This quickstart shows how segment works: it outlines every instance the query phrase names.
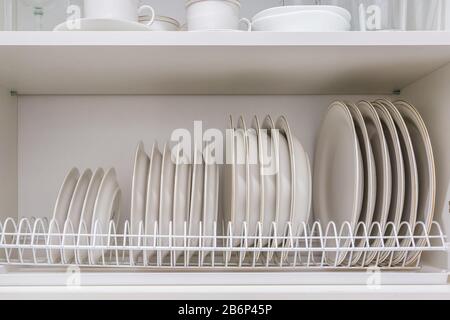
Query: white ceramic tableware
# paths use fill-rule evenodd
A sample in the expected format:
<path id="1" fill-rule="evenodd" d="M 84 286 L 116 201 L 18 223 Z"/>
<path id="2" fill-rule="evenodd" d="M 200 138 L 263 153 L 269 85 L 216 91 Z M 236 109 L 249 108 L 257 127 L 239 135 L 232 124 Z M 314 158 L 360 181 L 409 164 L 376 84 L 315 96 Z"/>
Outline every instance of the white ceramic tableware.
<path id="1" fill-rule="evenodd" d="M 190 204 L 191 173 L 192 167 L 190 163 L 190 158 L 184 152 L 178 144 L 176 155 L 174 189 L 173 234 L 177 236 L 183 236 L 187 233 L 188 229 L 189 216 L 188 216 Z M 178 238 L 173 243 L 174 246 L 181 247 L 185 246 L 183 238 Z M 175 262 L 182 252 L 182 251 L 177 251 L 175 255 Z"/>
<path id="2" fill-rule="evenodd" d="M 419 191 L 418 206 L 416 216 L 416 221 L 424 223 L 428 233 L 430 230 L 434 215 L 436 192 L 436 179 L 434 157 L 431 143 L 427 128 L 421 116 L 413 106 L 404 101 L 397 101 L 394 104 L 402 116 L 407 126 L 412 143 L 418 170 Z M 421 252 L 413 252 L 408 254 L 406 261 L 406 265 L 412 264 L 419 256 Z M 421 239 L 415 242 L 415 246 L 422 246 L 426 245 L 426 239 Z M 415 236 L 425 236 L 424 231 L 416 227 Z"/>
<path id="3" fill-rule="evenodd" d="M 169 146 L 167 144 L 164 146 L 161 175 L 160 194 L 159 225 L 159 236 L 167 236 L 164 238 L 159 238 L 159 246 L 169 247 L 169 240 L 168 236 L 170 231 L 170 224 L 173 218 L 173 209 L 174 189 L 175 159 L 172 159 L 172 153 Z M 168 250 L 163 250 L 159 253 L 161 262 L 169 252 Z"/>
<path id="4" fill-rule="evenodd" d="M 100 185 L 104 176 L 104 171 L 102 168 L 98 168 L 94 173 L 89 183 L 88 189 L 83 204 L 82 213 L 80 219 L 80 223 L 78 229 L 78 234 L 89 234 L 91 231 L 91 224 L 94 211 L 95 202 L 97 198 Z M 85 262 L 88 256 L 88 250 L 79 249 L 78 252 L 78 258 L 80 262 Z M 78 238 L 78 244 L 84 246 L 89 245 L 90 240 L 88 236 L 82 236 Z"/>
<path id="5" fill-rule="evenodd" d="M 240 20 L 240 1 L 236 0 L 190 0 L 186 2 L 186 10 L 187 26 L 189 31 L 210 30 L 225 30 L 229 29 L 234 30 L 238 30 L 241 23 L 247 24 L 247 30 L 251 31 L 251 25 L 250 21 L 244 18 Z"/>
<path id="6" fill-rule="evenodd" d="M 179 31 L 180 29 L 180 25 L 178 21 L 170 17 L 162 16 L 155 16 L 153 23 L 148 27 L 152 31 Z M 148 24 L 151 20 L 151 16 L 140 16 L 139 18 L 139 22 L 145 25 L 149 25 Z"/>
<path id="7" fill-rule="evenodd" d="M 278 120 L 276 126 L 280 131 L 280 133 L 286 136 L 291 157 L 291 165 L 293 168 L 291 171 L 292 182 L 291 180 L 291 209 L 290 220 L 293 230 L 291 231 L 299 236 L 303 235 L 304 229 L 300 230 L 305 222 L 305 224 L 309 223 L 312 194 L 311 170 L 308 156 L 304 150 L 300 142 L 293 134 L 286 117 L 282 116 Z"/>
<path id="8" fill-rule="evenodd" d="M 370 226 L 373 217 L 375 206 L 377 188 L 376 183 L 376 172 L 375 161 L 370 140 L 363 116 L 355 104 L 347 102 L 346 105 L 351 112 L 362 155 L 364 172 L 364 191 L 362 208 L 360 213 L 359 222 L 363 222 L 365 226 Z M 353 253 L 351 264 L 354 265 L 358 263 L 364 251 L 358 251 Z M 366 245 L 365 239 L 362 238 L 356 241 L 355 246 L 360 247 Z M 356 236 L 360 237 L 364 237 L 364 228 L 360 227 L 356 232 Z"/>
<path id="9" fill-rule="evenodd" d="M 292 178 L 293 166 L 290 155 L 288 143 L 286 136 L 282 134 L 278 134 L 277 145 L 278 145 L 279 159 L 278 161 L 279 165 L 279 210 L 277 218 L 277 233 L 279 236 L 283 235 L 289 221 L 290 221 L 291 212 L 292 204 L 291 206 L 292 198 Z"/>
<path id="10" fill-rule="evenodd" d="M 308 11 L 300 11 L 288 13 L 273 15 L 257 19 L 252 21 L 252 31 L 285 32 L 326 32 L 349 31 L 351 27 L 349 21 L 345 19 L 342 15 L 333 12 L 320 10 L 312 10 Z"/>
<path id="11" fill-rule="evenodd" d="M 205 247 L 212 247 L 214 242 L 213 238 L 215 235 L 214 224 L 218 222 L 219 174 L 219 168 L 212 156 L 213 145 L 210 144 L 205 147 L 204 155 L 205 159 L 204 186 L 203 185 L 204 193 L 203 218 L 203 234 L 204 238 L 203 245 Z M 202 252 L 202 259 L 201 263 L 203 264 L 210 251 L 206 250 Z"/>
<path id="12" fill-rule="evenodd" d="M 148 31 L 152 30 L 148 26 L 138 22 L 132 21 L 111 19 L 97 18 L 85 18 L 79 19 L 66 21 L 58 25 L 54 29 L 54 31 Z"/>
<path id="13" fill-rule="evenodd" d="M 259 149 L 257 131 L 253 128 L 249 128 L 245 131 L 247 132 L 248 146 L 248 152 L 247 157 L 249 173 L 249 181 L 248 185 L 249 189 L 249 215 L 247 219 L 248 223 L 248 235 L 254 238 L 257 234 L 257 230 L 258 222 L 262 222 L 263 215 L 261 199 L 263 198 L 262 179 L 260 168 L 260 159 L 261 155 Z M 248 242 L 249 247 L 253 245 L 255 241 L 251 239 Z"/>
<path id="14" fill-rule="evenodd" d="M 203 210 L 204 188 L 204 183 L 205 165 L 203 159 L 202 150 L 195 145 L 194 148 L 194 160 L 192 174 L 192 183 L 190 200 L 189 219 L 189 236 L 196 237 L 200 237 L 200 223 L 202 220 Z M 189 247 L 196 247 L 199 243 L 198 238 L 194 238 L 189 240 Z M 188 258 L 189 260 L 196 251 L 190 251 Z"/>
<path id="15" fill-rule="evenodd" d="M 66 222 L 66 226 L 65 232 L 69 234 L 76 234 L 80 223 L 80 219 L 82 214 L 83 205 L 86 197 L 88 188 L 91 180 L 92 175 L 92 171 L 88 169 L 83 172 L 83 173 L 79 179 L 75 188 L 68 212 Z M 64 249 L 64 256 L 66 263 L 70 263 L 74 255 L 74 249 Z M 65 239 L 65 244 L 70 245 L 76 245 L 76 236 L 67 235 Z"/>
<path id="16" fill-rule="evenodd" d="M 234 216 L 232 220 L 233 230 L 233 235 L 238 237 L 243 235 L 243 223 L 247 221 L 248 213 L 248 200 L 247 173 L 248 171 L 246 166 L 247 144 L 244 131 L 241 127 L 235 130 L 235 152 L 234 156 L 235 176 L 235 205 Z M 241 241 L 236 239 L 234 242 L 234 246 L 240 246 Z"/>
<path id="17" fill-rule="evenodd" d="M 66 176 L 63 183 L 60 188 L 54 209 L 52 219 L 49 226 L 49 234 L 62 234 L 64 230 L 65 223 L 68 213 L 71 202 L 80 174 L 78 168 L 72 168 Z M 58 262 L 61 257 L 61 250 L 57 249 L 50 249 L 50 260 L 54 263 Z M 62 237 L 59 235 L 49 236 L 49 244 L 58 246 L 62 244 Z"/>
<path id="18" fill-rule="evenodd" d="M 141 141 L 137 147 L 135 154 L 133 175 L 132 184 L 131 214 L 130 219 L 131 235 L 136 236 L 144 233 L 146 207 L 147 185 L 150 160 L 144 149 L 144 145 Z M 143 241 L 133 236 L 132 241 L 133 246 L 143 245 Z M 133 261 L 136 261 L 140 252 L 137 250 L 133 250 Z"/>
<path id="19" fill-rule="evenodd" d="M 391 165 L 389 151 L 386 140 L 383 126 L 377 112 L 370 102 L 364 101 L 360 101 L 357 105 L 364 119 L 368 133 L 374 156 L 377 176 L 377 190 L 374 214 L 372 220 L 372 225 L 368 227 L 367 231 L 371 237 L 378 237 L 370 241 L 370 245 L 377 247 L 381 245 L 382 240 L 378 238 L 383 230 L 379 230 L 374 223 L 378 223 L 383 229 L 388 218 L 391 199 L 391 191 L 392 187 L 391 178 Z M 374 251 L 365 253 L 364 265 L 369 265 L 376 257 L 378 253 Z"/>
<path id="20" fill-rule="evenodd" d="M 84 18 L 92 18 L 96 19 L 101 18 L 107 19 L 126 20 L 137 22 L 140 15 L 148 14 L 152 17 L 148 24 L 151 25 L 155 16 L 154 10 L 151 6 L 145 5 L 138 7 L 139 3 L 139 0 L 84 0 Z"/>
<path id="21" fill-rule="evenodd" d="M 277 218 L 280 204 L 279 205 L 280 192 L 279 187 L 280 181 L 278 160 L 279 162 L 278 135 L 278 131 L 275 130 L 275 124 L 270 116 L 266 116 L 260 131 L 260 140 L 262 143 L 263 156 L 264 188 L 264 207 L 263 230 L 264 240 L 262 245 L 267 245 L 268 241 L 267 238 L 271 236 L 272 227 L 274 222 L 277 222 Z M 266 145 L 266 139 L 268 140 Z"/>
<path id="22" fill-rule="evenodd" d="M 390 224 L 384 232 L 384 236 L 389 237 L 389 236 L 393 237 L 399 228 L 403 212 L 405 192 L 405 175 L 403 157 L 402 151 L 395 123 L 392 118 L 388 110 L 383 103 L 373 102 L 372 104 L 376 110 L 385 129 L 385 136 L 389 152 L 391 164 L 391 181 L 392 185 L 391 192 L 391 201 L 387 223 L 391 222 L 395 228 Z M 392 252 L 386 251 L 380 254 L 379 263 L 385 262 L 383 261 L 392 256 Z M 387 247 L 395 246 L 395 238 L 385 240 L 384 245 Z"/>
<path id="23" fill-rule="evenodd" d="M 160 192 L 161 175 L 162 161 L 162 155 L 160 151 L 156 142 L 153 145 L 151 154 L 150 159 L 150 165 L 148 174 L 147 185 L 146 205 L 145 214 L 145 228 L 146 242 L 148 246 L 152 246 L 156 244 L 153 238 L 147 236 L 158 234 L 159 233 L 155 229 L 156 223 L 159 218 Z M 155 251 L 147 251 L 147 258 L 151 258 Z"/>
<path id="24" fill-rule="evenodd" d="M 308 11 L 312 10 L 333 12 L 340 15 L 348 21 L 351 22 L 351 15 L 349 11 L 343 8 L 338 6 L 324 5 L 285 5 L 287 6 L 272 7 L 259 12 L 252 18 L 253 21 L 258 20 L 256 19 L 277 15 L 291 13 L 301 11 Z"/>
<path id="25" fill-rule="evenodd" d="M 355 230 L 358 221 L 362 206 L 364 179 L 363 160 L 352 116 L 346 105 L 337 101 L 332 103 L 322 123 L 316 148 L 314 174 L 313 196 L 315 215 L 325 229 L 332 220 L 339 230 L 344 223 L 349 223 L 352 230 Z M 333 265 L 340 265 L 345 259 L 347 251 L 335 252 L 328 251 L 325 255 L 326 261 Z M 350 245 L 350 240 L 343 240 L 339 245 L 345 248 Z M 335 239 L 328 241 L 327 245 L 336 246 Z M 344 231 L 343 236 L 348 236 L 348 232 Z"/>
<path id="26" fill-rule="evenodd" d="M 90 245 L 106 245 L 107 237 L 101 235 L 107 235 L 109 231 L 110 221 L 117 213 L 121 206 L 113 205 L 118 200 L 114 199 L 119 195 L 117 190 L 119 187 L 117 181 L 116 173 L 115 169 L 111 168 L 106 173 L 102 179 L 94 207 L 94 211 L 91 223 L 91 233 L 92 235 Z M 103 253 L 106 254 L 106 251 L 99 249 L 93 249 L 91 252 L 91 263 L 96 264 L 102 257 Z"/>
<path id="27" fill-rule="evenodd" d="M 385 99 L 384 98 L 376 101 L 383 104 L 389 111 L 395 123 L 398 130 L 405 168 L 405 199 L 401 222 L 408 222 L 409 226 L 414 226 L 416 222 L 416 215 L 418 203 L 418 197 L 419 191 L 417 165 L 415 158 L 413 145 L 410 137 L 408 128 L 402 116 L 393 103 Z M 411 245 L 411 240 L 406 227 L 403 227 L 397 230 L 399 236 L 406 237 L 400 240 L 400 246 L 407 247 Z M 392 263 L 394 265 L 402 263 L 406 255 L 407 252 L 395 251 Z"/>

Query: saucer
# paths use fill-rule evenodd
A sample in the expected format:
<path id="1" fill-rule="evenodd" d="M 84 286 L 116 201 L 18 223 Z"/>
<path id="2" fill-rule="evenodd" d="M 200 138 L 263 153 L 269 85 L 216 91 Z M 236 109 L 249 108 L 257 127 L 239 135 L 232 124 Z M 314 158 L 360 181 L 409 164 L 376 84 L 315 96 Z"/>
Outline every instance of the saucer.
<path id="1" fill-rule="evenodd" d="M 54 28 L 54 31 L 150 31 L 151 29 L 147 26 L 143 24 L 136 22 L 124 20 L 112 19 L 103 19 L 86 18 L 82 19 L 77 19 L 69 21 L 65 21 Z M 78 23 L 80 27 L 75 29 L 71 26 L 77 25 Z"/>

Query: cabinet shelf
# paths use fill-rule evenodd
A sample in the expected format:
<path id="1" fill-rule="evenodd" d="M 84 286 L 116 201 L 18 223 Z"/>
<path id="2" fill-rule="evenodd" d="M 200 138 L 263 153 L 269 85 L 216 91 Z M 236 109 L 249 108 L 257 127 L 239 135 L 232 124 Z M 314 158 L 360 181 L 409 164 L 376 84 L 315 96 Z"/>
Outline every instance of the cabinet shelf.
<path id="1" fill-rule="evenodd" d="M 195 32 L 0 32 L 0 86 L 23 94 L 220 94 L 390 94 L 401 89 L 450 62 L 450 37 L 448 32 L 383 32 L 309 33 L 223 32 L 217 33 Z"/>

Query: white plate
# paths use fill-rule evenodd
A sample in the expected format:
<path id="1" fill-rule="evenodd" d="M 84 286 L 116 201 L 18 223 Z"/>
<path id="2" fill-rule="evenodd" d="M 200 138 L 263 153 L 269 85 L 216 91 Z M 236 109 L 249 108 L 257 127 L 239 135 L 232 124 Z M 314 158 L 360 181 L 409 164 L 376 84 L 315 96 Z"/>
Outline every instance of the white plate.
<path id="1" fill-rule="evenodd" d="M 248 148 L 248 152 L 247 156 L 249 172 L 249 203 L 248 230 L 248 235 L 251 237 L 257 236 L 257 230 L 258 222 L 262 222 L 263 211 L 261 200 L 263 196 L 262 181 L 260 166 L 260 152 L 258 144 L 258 138 L 257 131 L 253 128 L 247 128 Z M 253 245 L 255 241 L 251 239 L 248 242 L 249 247 Z"/>
<path id="2" fill-rule="evenodd" d="M 279 208 L 277 218 L 277 235 L 282 236 L 286 228 L 287 224 L 290 220 L 291 210 L 291 192 L 292 188 L 291 183 L 292 179 L 291 160 L 287 138 L 282 134 L 277 133 L 275 136 L 277 139 L 276 145 L 278 145 L 278 154 L 279 158 L 278 162 L 279 166 Z M 280 239 L 279 243 L 282 241 Z"/>
<path id="3" fill-rule="evenodd" d="M 54 28 L 54 31 L 150 31 L 151 29 L 147 26 L 143 24 L 136 22 L 124 20 L 112 19 L 103 19 L 85 18 L 67 21 L 60 24 Z"/>
<path id="4" fill-rule="evenodd" d="M 338 231 L 345 223 L 349 223 L 352 230 L 355 230 L 358 221 L 362 206 L 364 174 L 362 157 L 352 116 L 345 104 L 333 101 L 322 123 L 316 149 L 314 175 L 314 210 L 316 217 L 321 223 L 325 231 L 329 222 L 335 221 Z M 340 265 L 347 255 L 345 251 L 325 253 L 327 263 Z M 350 246 L 350 241 L 342 241 L 341 248 Z M 330 240 L 330 245 L 336 245 L 335 240 Z"/>
<path id="5" fill-rule="evenodd" d="M 243 235 L 243 224 L 247 221 L 248 213 L 248 198 L 247 175 L 248 171 L 246 165 L 247 145 L 244 131 L 241 127 L 235 130 L 235 150 L 234 155 L 235 179 L 235 202 L 234 217 L 232 217 L 233 232 L 233 236 L 237 236 L 239 237 Z M 236 239 L 233 245 L 238 247 L 241 243 L 241 240 Z"/>
<path id="6" fill-rule="evenodd" d="M 383 99 L 379 100 L 389 111 L 398 129 L 400 142 L 402 149 L 403 158 L 405 169 L 405 199 L 401 222 L 408 222 L 410 226 L 414 226 L 416 221 L 416 215 L 418 203 L 419 191 L 417 166 L 415 158 L 413 145 L 410 137 L 408 128 L 402 116 L 394 104 L 387 100 Z M 400 241 L 400 246 L 407 247 L 411 245 L 411 241 L 409 237 L 407 228 L 403 227 L 398 230 L 399 235 L 406 238 Z M 406 252 L 400 252 L 396 251 L 394 255 L 392 263 L 394 265 L 401 263 L 406 256 Z"/>
<path id="7" fill-rule="evenodd" d="M 370 140 L 364 120 L 363 116 L 355 104 L 351 103 L 346 103 L 347 106 L 352 115 L 362 155 L 364 172 L 364 192 L 362 210 L 359 218 L 359 222 L 363 222 L 366 226 L 370 226 L 373 217 L 376 198 L 377 186 L 375 161 Z M 360 259 L 364 251 L 354 252 L 351 262 L 352 265 L 356 264 Z M 355 242 L 355 247 L 361 247 L 366 244 L 364 239 L 361 239 Z M 360 237 L 364 236 L 364 228 L 358 228 L 356 235 Z"/>
<path id="8" fill-rule="evenodd" d="M 63 234 L 65 222 L 68 214 L 70 205 L 80 174 L 78 168 L 72 168 L 66 176 L 62 185 L 59 191 L 57 199 L 55 205 L 51 223 L 50 224 L 49 233 Z M 53 263 L 58 262 L 61 257 L 61 250 L 57 249 L 52 249 L 54 250 L 50 250 L 50 258 Z M 56 235 L 49 238 L 49 245 L 61 245 L 62 237 Z"/>
<path id="9" fill-rule="evenodd" d="M 179 145 L 176 152 L 175 174 L 174 191 L 174 197 L 173 230 L 173 234 L 179 236 L 184 236 L 187 232 L 188 222 L 189 218 L 188 216 L 190 204 L 191 171 L 192 167 L 190 164 L 190 157 L 181 152 L 184 152 Z M 173 242 L 173 245 L 180 247 L 184 246 L 184 240 L 181 238 Z M 175 260 L 176 261 L 183 251 L 176 251 Z"/>
<path id="10" fill-rule="evenodd" d="M 331 11 L 317 10 L 310 10 L 306 11 L 299 11 L 288 13 L 273 15 L 253 20 L 252 25 L 252 30 L 255 31 L 282 32 L 326 32 L 349 31 L 351 27 L 350 22 L 341 15 Z"/>
<path id="11" fill-rule="evenodd" d="M 131 234 L 136 235 L 143 234 L 144 232 L 146 207 L 147 184 L 150 160 L 144 149 L 144 145 L 141 141 L 136 148 L 132 184 L 131 215 L 130 220 Z M 135 237 L 131 239 L 134 246 L 143 245 L 142 240 L 139 242 L 139 238 Z M 133 250 L 133 261 L 136 261 L 140 252 L 137 250 Z"/>
<path id="12" fill-rule="evenodd" d="M 235 219 L 236 205 L 236 167 L 235 158 L 237 138 L 233 125 L 233 120 L 230 115 L 230 121 L 229 126 L 226 131 L 226 145 L 225 149 L 226 153 L 225 158 L 225 163 L 223 169 L 223 212 L 224 216 L 225 230 L 228 230 L 229 224 L 232 224 Z"/>
<path id="13" fill-rule="evenodd" d="M 312 193 L 311 180 L 311 173 L 309 160 L 307 155 L 298 139 L 293 135 L 288 122 L 286 118 L 283 116 L 278 119 L 276 126 L 287 138 L 291 161 L 291 165 L 293 169 L 291 171 L 291 208 L 290 221 L 292 225 L 293 233 L 299 236 L 303 235 L 303 223 L 307 224 L 309 222 Z"/>
<path id="14" fill-rule="evenodd" d="M 267 116 L 264 121 L 260 131 L 259 132 L 259 140 L 261 141 L 263 161 L 262 162 L 262 169 L 264 173 L 263 186 L 264 193 L 263 202 L 264 215 L 263 218 L 263 233 L 264 237 L 263 246 L 267 245 L 267 239 L 270 235 L 273 223 L 277 221 L 277 216 L 279 205 L 279 194 L 278 181 L 279 177 L 278 170 L 278 149 L 275 143 L 275 126 L 273 121 L 270 116 Z"/>
<path id="15" fill-rule="evenodd" d="M 415 108 L 407 102 L 402 101 L 398 101 L 394 103 L 401 114 L 408 128 L 410 137 L 413 145 L 418 172 L 419 189 L 418 208 L 416 216 L 416 221 L 424 223 L 429 233 L 432 224 L 435 206 L 436 188 L 436 180 L 434 158 L 433 151 L 428 131 L 422 118 Z M 419 256 L 421 252 L 409 253 L 406 259 L 406 265 L 413 263 Z M 416 246 L 422 246 L 426 244 L 426 240 L 422 239 L 416 242 Z M 416 235 L 424 236 L 420 229 L 416 229 Z"/>
<path id="16" fill-rule="evenodd" d="M 191 195 L 189 215 L 189 235 L 196 237 L 200 236 L 200 223 L 202 220 L 203 211 L 204 183 L 204 175 L 205 167 L 203 159 L 202 150 L 195 145 L 194 148 L 194 159 L 192 175 L 192 180 Z M 189 244 L 190 247 L 194 247 L 198 246 L 199 242 L 197 238 L 193 239 L 190 239 Z M 188 258 L 189 260 L 196 251 L 191 251 Z"/>
<path id="17" fill-rule="evenodd" d="M 204 230 L 202 234 L 206 237 L 203 243 L 203 247 L 212 247 L 213 243 L 213 236 L 215 236 L 214 224 L 217 223 L 218 217 L 218 207 L 219 185 L 219 169 L 217 163 L 213 159 L 211 155 L 212 149 L 214 149 L 213 145 L 210 144 L 205 147 L 205 162 L 204 185 L 204 200 L 203 223 Z M 202 265 L 210 252 L 208 251 L 203 251 Z"/>
<path id="18" fill-rule="evenodd" d="M 350 21 L 351 19 L 351 15 L 349 11 L 343 8 L 338 6 L 320 5 L 289 5 L 285 6 L 274 7 L 261 11 L 255 15 L 252 19 L 252 21 L 256 20 L 260 18 L 276 15 L 290 13 L 300 11 L 316 10 L 321 11 L 326 11 L 333 12 L 339 14 L 347 20 Z"/>
<path id="19" fill-rule="evenodd" d="M 388 222 L 394 223 L 395 229 L 390 227 L 385 230 L 384 235 L 394 237 L 396 232 L 399 229 L 402 216 L 405 198 L 405 173 L 402 150 L 395 123 L 394 122 L 388 110 L 382 102 L 374 102 L 372 104 L 376 109 L 385 130 L 385 136 L 389 152 L 391 164 L 392 187 L 391 190 L 391 201 L 387 223 Z M 384 262 L 388 257 L 392 256 L 393 252 L 385 251 L 380 255 L 379 262 L 380 263 Z M 387 247 L 395 246 L 395 239 L 386 239 L 384 245 Z"/>
<path id="20" fill-rule="evenodd" d="M 372 226 L 368 226 L 368 233 L 371 233 L 371 236 L 379 236 L 380 231 L 377 227 L 373 227 L 375 222 L 379 223 L 382 227 L 385 225 L 388 218 L 390 204 L 391 202 L 391 191 L 392 187 L 391 178 L 391 166 L 388 147 L 386 141 L 384 130 L 380 119 L 377 112 L 370 102 L 364 101 L 358 102 L 358 107 L 364 119 L 374 155 L 377 177 L 377 193 L 374 213 L 372 221 Z M 365 259 L 363 263 L 366 265 L 370 264 L 376 257 L 378 253 L 376 252 L 371 252 L 366 254 L 365 255 Z M 380 246 L 382 241 L 375 239 L 370 242 L 370 246 Z"/>
<path id="21" fill-rule="evenodd" d="M 155 235 L 155 225 L 159 218 L 160 190 L 161 178 L 162 156 L 160 151 L 156 142 L 153 145 L 150 160 L 150 166 L 148 174 L 147 189 L 146 203 L 145 222 L 145 232 L 146 236 Z M 154 245 L 154 241 L 151 237 L 147 237 L 147 245 Z M 150 258 L 155 252 L 153 251 L 147 251 L 147 257 Z"/>
<path id="22" fill-rule="evenodd" d="M 78 233 L 83 234 L 89 234 L 91 231 L 91 226 L 94 210 L 95 202 L 97 198 L 101 182 L 104 176 L 104 171 L 102 168 L 98 168 L 94 173 L 89 183 L 88 189 L 83 204 L 82 213 L 80 218 L 80 222 L 79 226 Z M 88 256 L 88 250 L 81 250 L 81 248 L 78 252 L 79 261 L 84 263 Z M 81 236 L 78 240 L 79 245 L 85 246 L 89 244 L 90 238 Z M 117 231 L 122 232 L 123 230 Z"/>
<path id="23" fill-rule="evenodd" d="M 172 153 L 169 146 L 167 144 L 164 146 L 161 175 L 160 196 L 159 225 L 159 234 L 163 236 L 168 236 L 170 231 L 170 224 L 173 218 L 173 212 L 174 186 L 175 165 L 172 157 Z M 169 247 L 169 242 L 168 238 L 161 238 L 159 242 L 159 246 Z M 160 254 L 161 262 L 169 252 L 168 250 L 163 250 Z"/>
<path id="24" fill-rule="evenodd" d="M 116 215 L 117 208 L 112 205 L 117 195 L 118 186 L 115 169 L 112 168 L 107 171 L 102 180 L 95 203 L 93 216 L 91 224 L 91 233 L 94 235 L 91 239 L 91 245 L 106 245 L 107 237 L 97 236 L 102 234 L 104 235 L 108 234 L 111 219 Z M 91 262 L 95 264 L 102 256 L 102 249 L 91 250 Z"/>
<path id="25" fill-rule="evenodd" d="M 78 181 L 69 207 L 68 214 L 66 221 L 70 221 L 70 223 L 67 223 L 65 233 L 74 234 L 78 231 L 84 202 L 86 197 L 87 192 L 92 175 L 92 171 L 87 168 L 81 176 Z M 69 264 L 74 256 L 74 249 L 66 249 L 64 253 L 65 262 Z M 65 239 L 65 245 L 76 245 L 76 237 L 68 235 Z"/>

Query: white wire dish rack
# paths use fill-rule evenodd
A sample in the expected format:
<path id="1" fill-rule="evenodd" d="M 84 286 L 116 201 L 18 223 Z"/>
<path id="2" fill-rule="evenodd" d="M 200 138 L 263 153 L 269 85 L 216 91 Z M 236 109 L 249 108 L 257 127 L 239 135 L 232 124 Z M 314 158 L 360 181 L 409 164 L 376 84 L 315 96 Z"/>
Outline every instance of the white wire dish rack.
<path id="1" fill-rule="evenodd" d="M 0 224 L 0 265 L 39 266 L 54 267 L 68 266 L 112 268 L 139 268 L 170 271 L 199 270 L 239 271 L 248 270 L 262 271 L 279 270 L 346 270 L 376 268 L 392 270 L 419 269 L 422 252 L 446 252 L 446 238 L 438 222 L 433 222 L 429 229 L 421 221 L 412 226 L 405 222 L 397 230 L 393 224 L 388 224 L 383 228 L 377 223 L 367 226 L 361 223 L 354 228 L 348 223 L 338 226 L 332 222 L 325 226 L 318 223 L 300 225 L 298 230 L 294 230 L 289 222 L 286 226 L 278 226 L 274 222 L 269 235 L 263 233 L 260 223 L 254 235 L 247 234 L 247 224 L 242 225 L 242 234 L 234 236 L 232 224 L 215 224 L 206 236 L 205 227 L 200 223 L 197 235 L 189 234 L 186 222 L 184 226 L 184 235 L 158 234 L 158 226 L 155 222 L 152 232 L 145 232 L 143 224 L 140 225 L 138 234 L 131 234 L 128 220 L 119 231 L 114 221 L 109 221 L 108 230 L 102 230 L 98 221 L 94 223 L 93 233 L 88 233 L 84 222 L 76 229 L 68 220 L 61 229 L 57 222 L 44 219 L 25 218 L 18 220 L 10 218 Z M 345 262 L 338 265 L 334 256 L 346 254 Z M 376 253 L 376 257 L 368 264 L 365 263 L 367 256 Z M 360 254 L 359 262 L 355 263 L 353 257 Z M 412 256 L 418 256 L 412 263 L 408 263 Z M 388 258 L 381 259 L 385 252 L 389 253 Z"/>

